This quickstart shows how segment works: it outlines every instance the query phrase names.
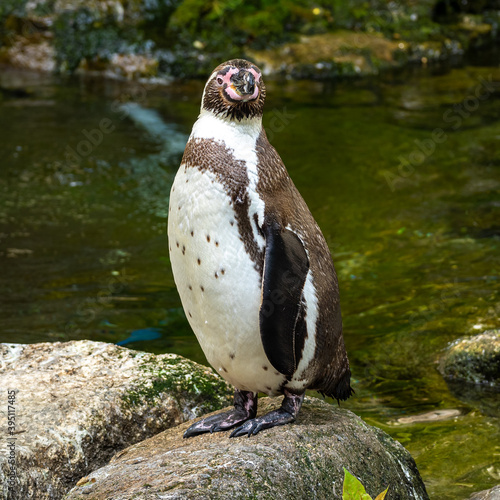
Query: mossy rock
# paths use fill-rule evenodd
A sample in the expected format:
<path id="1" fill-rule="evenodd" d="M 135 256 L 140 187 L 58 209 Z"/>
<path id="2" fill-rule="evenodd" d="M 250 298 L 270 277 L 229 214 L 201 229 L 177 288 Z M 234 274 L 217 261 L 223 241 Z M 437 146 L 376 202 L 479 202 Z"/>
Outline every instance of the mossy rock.
<path id="1" fill-rule="evenodd" d="M 146 354 L 138 368 L 143 373 L 122 396 L 122 407 L 126 409 L 144 406 L 155 406 L 161 404 L 161 395 L 166 393 L 175 399 L 179 406 L 184 409 L 184 415 L 187 420 L 195 414 L 200 415 L 220 408 L 224 401 L 230 401 L 232 396 L 232 390 L 224 380 L 216 375 L 213 370 L 185 358 L 171 354 L 160 355 Z"/>
<path id="2" fill-rule="evenodd" d="M 344 76 L 353 76 L 359 74 L 377 74 L 380 68 L 398 65 L 396 54 L 404 44 L 390 40 L 379 34 L 359 33 L 341 30 L 334 33 L 330 33 L 301 37 L 300 41 L 286 44 L 274 49 L 259 51 L 248 51 L 249 57 L 257 62 L 266 74 L 272 74 L 285 73 L 297 78 Z"/>
<path id="3" fill-rule="evenodd" d="M 446 353 L 439 362 L 439 370 L 446 379 L 450 380 L 468 382 L 466 383 L 486 385 L 500 388 L 500 329 L 486 331 L 476 336 L 465 339 L 458 340 L 449 347 Z"/>

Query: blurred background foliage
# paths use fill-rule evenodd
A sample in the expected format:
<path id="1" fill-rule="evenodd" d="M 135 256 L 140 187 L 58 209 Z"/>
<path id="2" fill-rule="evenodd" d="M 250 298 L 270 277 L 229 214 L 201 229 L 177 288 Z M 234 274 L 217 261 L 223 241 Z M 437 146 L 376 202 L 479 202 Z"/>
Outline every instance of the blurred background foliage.
<path id="1" fill-rule="evenodd" d="M 164 75 L 178 77 L 204 76 L 221 60 L 237 57 L 255 57 L 255 53 L 283 48 L 285 52 L 294 51 L 286 45 L 303 41 L 305 37 L 316 36 L 313 48 L 323 43 L 322 35 L 334 33 L 340 36 L 346 30 L 355 33 L 380 36 L 389 41 L 401 41 L 400 54 L 393 59 L 400 62 L 458 54 L 469 48 L 497 42 L 500 16 L 500 0 L 412 0 L 398 1 L 376 0 L 259 0 L 250 3 L 239 0 L 94 0 L 90 2 L 74 0 L 3 0 L 0 5 L 0 42 L 3 46 L 0 61 L 16 60 L 16 46 L 45 43 L 53 49 L 56 70 L 72 72 L 78 68 L 105 69 L 116 56 L 128 55 L 125 77 Z M 344 52 L 370 51 L 369 47 L 359 47 L 346 40 Z M 330 60 L 339 62 L 342 58 L 332 54 Z M 134 63 L 132 56 L 143 58 Z M 372 66 L 378 67 L 376 55 Z M 281 65 L 275 59 L 274 67 Z M 274 57 L 280 59 L 279 50 Z"/>

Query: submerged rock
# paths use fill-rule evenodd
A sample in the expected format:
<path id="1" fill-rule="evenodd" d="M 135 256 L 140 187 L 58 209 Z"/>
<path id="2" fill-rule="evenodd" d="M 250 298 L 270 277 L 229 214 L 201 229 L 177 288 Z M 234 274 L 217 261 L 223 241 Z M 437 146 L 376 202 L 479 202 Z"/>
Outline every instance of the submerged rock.
<path id="1" fill-rule="evenodd" d="M 450 346 L 445 354 L 440 361 L 439 366 L 439 370 L 446 379 L 451 380 L 491 386 L 500 388 L 500 329 L 486 331 L 475 336 L 457 341 Z"/>
<path id="2" fill-rule="evenodd" d="M 351 412 L 312 398 L 307 397 L 297 420 L 292 424 L 263 431 L 255 436 L 229 439 L 229 432 L 209 434 L 187 439 L 181 437 L 189 424 L 183 424 L 130 447 L 115 455 L 109 464 L 84 478 L 65 496 L 66 500 L 86 499 L 91 500 L 126 500 L 134 498 L 149 499 L 269 498 L 278 499 L 302 498 L 319 499 L 340 499 L 342 494 L 344 467 L 361 480 L 369 494 L 374 498 L 389 486 L 388 498 L 415 500 L 429 498 L 414 461 L 402 445 L 380 430 L 369 426 Z M 280 398 L 261 398 L 259 415 L 276 408 L 281 404 Z"/>
<path id="3" fill-rule="evenodd" d="M 134 351 L 106 343 L 87 341 L 72 341 L 67 343 L 15 344 L 0 344 L 0 386 L 9 392 L 9 415 L 13 415 L 12 450 L 0 449 L 0 480 L 2 497 L 12 500 L 32 498 L 41 499 L 58 499 L 84 475 L 104 464 L 119 450 L 194 417 L 227 405 L 232 391 L 221 378 L 208 368 L 178 356 L 170 354 L 158 355 Z M 7 400 L 0 409 L 6 420 Z M 14 457 L 14 475 L 7 459 Z M 9 483 L 13 488 L 8 492 Z"/>

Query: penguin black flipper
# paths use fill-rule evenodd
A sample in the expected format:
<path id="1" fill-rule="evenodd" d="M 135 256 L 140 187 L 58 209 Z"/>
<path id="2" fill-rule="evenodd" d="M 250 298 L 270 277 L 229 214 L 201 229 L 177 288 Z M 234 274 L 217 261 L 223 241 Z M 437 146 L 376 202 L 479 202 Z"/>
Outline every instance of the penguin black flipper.
<path id="1" fill-rule="evenodd" d="M 296 370 L 299 360 L 300 353 L 306 333 L 305 323 L 301 314 L 303 310 L 302 297 L 304 285 L 309 268 L 309 260 L 303 244 L 299 237 L 292 231 L 283 227 L 273 220 L 265 223 L 263 229 L 266 242 L 262 286 L 262 300 L 259 316 L 261 337 L 265 353 L 271 364 L 276 370 L 290 378 Z"/>

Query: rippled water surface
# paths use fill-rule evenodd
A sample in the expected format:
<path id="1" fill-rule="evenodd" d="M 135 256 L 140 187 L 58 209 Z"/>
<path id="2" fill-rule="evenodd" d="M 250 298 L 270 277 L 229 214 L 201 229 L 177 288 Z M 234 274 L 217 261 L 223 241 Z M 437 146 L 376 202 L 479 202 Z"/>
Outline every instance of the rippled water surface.
<path id="1" fill-rule="evenodd" d="M 333 253 L 339 276 L 347 347 L 352 366 L 356 396 L 343 405 L 397 438 L 414 456 L 432 498 L 459 499 L 500 482 L 500 415 L 498 394 L 461 386 L 449 387 L 436 370 L 436 362 L 450 341 L 498 326 L 500 303 L 500 86 L 500 68 L 469 65 L 461 68 L 408 72 L 375 80 L 341 84 L 306 82 L 269 82 L 265 121 L 269 135 L 324 232 Z M 169 188 L 198 109 L 203 82 L 189 82 L 154 88 L 78 79 L 64 81 L 40 75 L 0 70 L 0 315 L 0 341 L 25 343 L 85 339 L 125 343 L 128 347 L 155 352 L 175 352 L 206 363 L 184 316 L 170 271 L 165 230 Z"/>

